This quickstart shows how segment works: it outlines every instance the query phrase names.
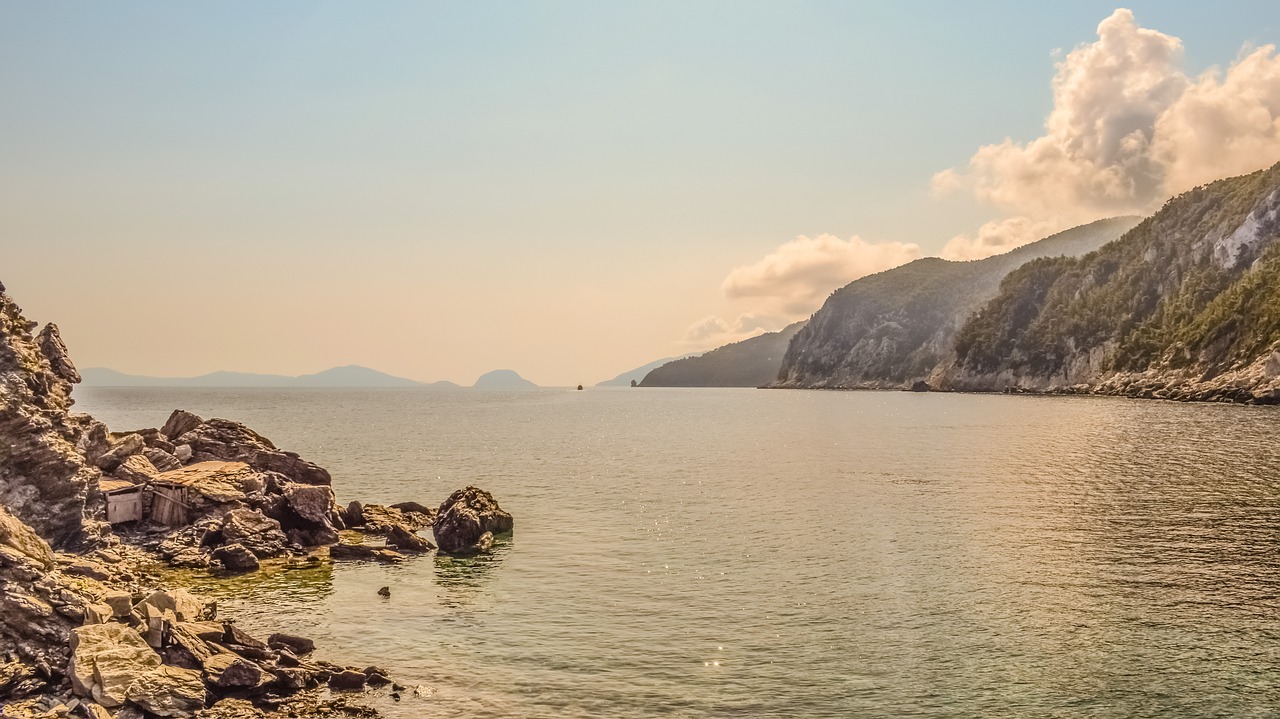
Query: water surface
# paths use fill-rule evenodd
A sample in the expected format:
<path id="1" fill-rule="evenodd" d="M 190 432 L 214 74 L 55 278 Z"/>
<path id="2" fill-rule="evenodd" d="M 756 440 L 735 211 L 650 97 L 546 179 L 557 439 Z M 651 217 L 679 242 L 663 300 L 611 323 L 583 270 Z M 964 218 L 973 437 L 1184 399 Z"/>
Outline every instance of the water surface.
<path id="1" fill-rule="evenodd" d="M 382 708 L 397 717 L 1260 717 L 1280 714 L 1280 452 L 1280 414 L 1274 409 L 1097 398 L 1049 398 L 901 393 L 629 389 L 521 392 L 402 390 L 207 390 L 79 388 L 77 404 L 118 430 L 160 425 L 173 407 L 238 420 L 332 471 L 339 500 L 436 502 L 468 483 L 490 490 L 516 518 L 515 536 L 489 557 L 461 560 L 428 556 L 395 567 L 344 562 L 315 571 L 263 573 L 219 590 L 226 613 L 312 636 L 330 659 L 383 665 L 424 694 Z"/>

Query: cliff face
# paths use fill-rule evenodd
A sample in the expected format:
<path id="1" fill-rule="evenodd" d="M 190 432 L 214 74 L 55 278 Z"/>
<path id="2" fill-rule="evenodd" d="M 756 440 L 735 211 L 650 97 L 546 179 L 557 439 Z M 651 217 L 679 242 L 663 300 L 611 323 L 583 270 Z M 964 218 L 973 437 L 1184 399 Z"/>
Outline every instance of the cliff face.
<path id="1" fill-rule="evenodd" d="M 957 336 L 954 360 L 935 374 L 932 381 L 943 388 L 985 391 L 1019 390 L 1091 392 L 1185 399 L 1280 402 L 1280 222 L 1280 164 L 1266 170 L 1213 183 L 1178 196 L 1120 240 L 1081 258 L 1040 259 L 1008 275 L 997 296 L 966 323 Z"/>
<path id="2" fill-rule="evenodd" d="M 1119 217 L 1077 227 L 998 256 L 970 262 L 955 262 L 929 257 L 887 271 L 859 279 L 835 292 L 790 343 L 776 378 L 778 387 L 839 388 L 898 388 L 926 378 L 950 355 L 955 337 L 968 316 L 997 293 L 1002 279 L 1014 269 L 1038 257 L 1082 255 L 1116 239 L 1138 223 L 1139 217 Z"/>
<path id="3" fill-rule="evenodd" d="M 36 337 L 31 334 L 38 324 L 26 320 L 0 284 L 0 440 L 0 503 L 55 546 L 69 546 L 89 540 L 101 526 L 84 520 L 86 499 L 101 473 L 88 465 L 76 446 L 99 432 L 105 437 L 105 430 L 88 416 L 69 414 L 71 386 L 80 379 L 54 324 L 47 324 Z"/>
<path id="4" fill-rule="evenodd" d="M 805 323 L 799 321 L 779 331 L 765 334 L 718 348 L 701 355 L 671 361 L 649 372 L 640 383 L 640 387 L 759 387 L 775 380 L 788 344 Z"/>

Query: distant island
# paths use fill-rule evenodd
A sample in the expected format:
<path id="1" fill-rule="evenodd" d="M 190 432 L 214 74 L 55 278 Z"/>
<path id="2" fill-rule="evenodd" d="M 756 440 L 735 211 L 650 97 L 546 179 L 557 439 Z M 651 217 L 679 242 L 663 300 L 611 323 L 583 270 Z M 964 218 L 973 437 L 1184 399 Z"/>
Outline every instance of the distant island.
<path id="1" fill-rule="evenodd" d="M 479 389 L 504 390 L 513 390 L 536 389 L 537 385 L 521 376 L 513 370 L 505 369 L 500 369 L 483 374 L 475 382 L 472 388 Z"/>
<path id="2" fill-rule="evenodd" d="M 445 381 L 426 383 L 391 375 L 357 365 L 330 368 L 318 373 L 295 376 L 219 371 L 193 377 L 158 377 L 126 374 L 109 368 L 87 368 L 81 371 L 83 379 L 82 386 L 95 387 L 195 387 L 218 388 L 367 388 L 390 387 L 428 387 L 444 389 L 459 388 L 457 384 Z"/>

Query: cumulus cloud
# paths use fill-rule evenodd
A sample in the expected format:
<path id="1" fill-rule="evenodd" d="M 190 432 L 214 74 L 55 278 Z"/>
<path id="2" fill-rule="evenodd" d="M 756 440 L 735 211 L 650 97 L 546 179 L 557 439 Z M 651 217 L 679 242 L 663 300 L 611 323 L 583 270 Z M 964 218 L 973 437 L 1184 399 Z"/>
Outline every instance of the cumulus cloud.
<path id="1" fill-rule="evenodd" d="M 813 238 L 802 236 L 784 244 L 758 261 L 732 270 L 721 285 L 728 299 L 752 299 L 762 310 L 782 319 L 798 319 L 809 315 L 818 308 L 830 292 L 860 277 L 894 267 L 920 257 L 920 249 L 917 245 L 894 242 L 870 243 L 855 236 L 846 241 L 831 235 L 822 235 Z"/>
<path id="2" fill-rule="evenodd" d="M 1006 218 L 987 223 L 977 234 L 955 237 L 948 246 L 948 256 L 974 258 L 1003 251 L 1074 224 L 1106 216 L 1153 211 L 1169 196 L 1206 181 L 1260 169 L 1280 160 L 1280 59 L 1272 45 L 1245 54 L 1224 73 L 1213 70 L 1193 80 L 1182 69 L 1183 46 L 1179 39 L 1138 25 L 1131 10 L 1119 9 L 1098 25 L 1098 41 L 1077 47 L 1057 62 L 1053 86 L 1054 105 L 1042 136 L 1023 144 L 1010 139 L 979 148 L 965 167 L 943 170 L 932 178 L 935 193 L 966 193 L 1005 212 Z"/>
<path id="3" fill-rule="evenodd" d="M 716 316 L 708 316 L 696 322 L 685 331 L 684 342 L 691 345 L 701 345 L 728 332 L 730 328 L 725 321 Z"/>

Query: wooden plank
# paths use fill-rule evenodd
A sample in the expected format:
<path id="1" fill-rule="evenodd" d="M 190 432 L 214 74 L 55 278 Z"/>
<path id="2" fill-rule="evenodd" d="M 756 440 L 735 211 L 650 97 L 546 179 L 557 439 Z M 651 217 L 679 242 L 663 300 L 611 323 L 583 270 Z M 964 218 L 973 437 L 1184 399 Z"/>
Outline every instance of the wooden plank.
<path id="1" fill-rule="evenodd" d="M 188 517 L 186 497 L 186 490 L 182 487 L 173 487 L 155 486 L 154 491 L 151 519 L 158 523 L 170 526 L 184 525 L 190 521 Z"/>
<path id="2" fill-rule="evenodd" d="M 134 492 L 111 495 L 107 497 L 107 521 L 112 524 L 142 520 L 142 492 Z"/>

